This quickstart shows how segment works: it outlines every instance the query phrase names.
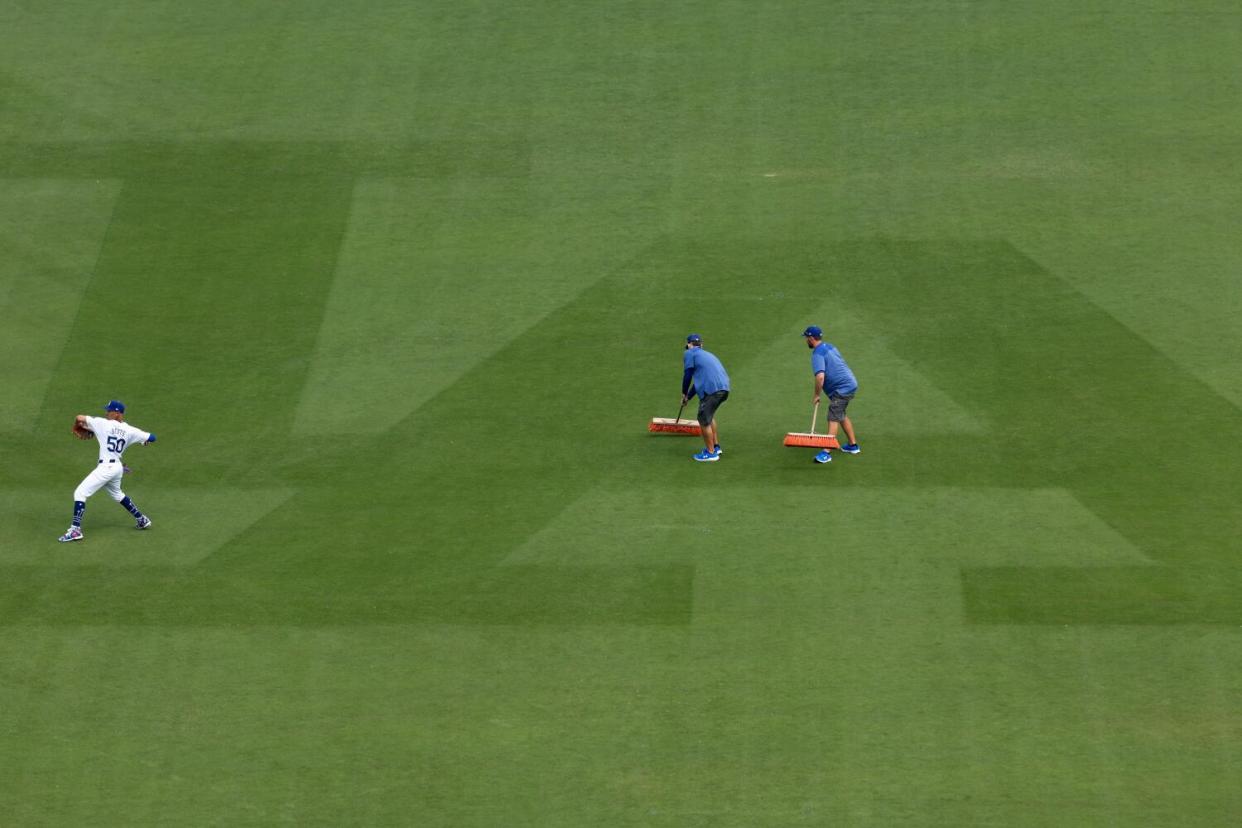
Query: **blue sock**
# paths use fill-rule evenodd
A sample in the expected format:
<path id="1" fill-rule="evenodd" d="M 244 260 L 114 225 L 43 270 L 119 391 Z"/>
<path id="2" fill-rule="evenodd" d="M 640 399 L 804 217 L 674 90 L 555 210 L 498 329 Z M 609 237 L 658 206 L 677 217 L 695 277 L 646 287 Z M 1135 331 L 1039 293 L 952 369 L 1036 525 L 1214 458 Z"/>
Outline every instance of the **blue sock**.
<path id="1" fill-rule="evenodd" d="M 72 522 L 72 526 L 80 528 L 83 514 L 87 505 L 82 501 L 74 501 L 74 514 Z"/>
<path id="2" fill-rule="evenodd" d="M 128 510 L 131 514 L 137 518 L 142 518 L 142 514 L 133 503 L 131 499 L 127 496 L 119 502 L 121 505 Z"/>

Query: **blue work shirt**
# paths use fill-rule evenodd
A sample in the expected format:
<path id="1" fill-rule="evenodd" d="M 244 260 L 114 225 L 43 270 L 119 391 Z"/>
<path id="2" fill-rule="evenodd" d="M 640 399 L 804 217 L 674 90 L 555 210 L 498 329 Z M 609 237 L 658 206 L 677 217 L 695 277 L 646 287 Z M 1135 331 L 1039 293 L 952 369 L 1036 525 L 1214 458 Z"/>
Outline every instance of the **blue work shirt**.
<path id="1" fill-rule="evenodd" d="M 823 390 L 830 394 L 847 395 L 856 393 L 858 386 L 857 381 L 838 350 L 830 343 L 822 342 L 812 351 L 811 362 L 813 375 L 824 373 Z"/>
<path id="2" fill-rule="evenodd" d="M 684 369 L 682 391 L 687 394 L 692 381 L 694 389 L 700 398 L 718 391 L 726 391 L 730 389 L 729 378 L 721 362 L 716 356 L 700 347 L 686 349 L 683 359 Z"/>

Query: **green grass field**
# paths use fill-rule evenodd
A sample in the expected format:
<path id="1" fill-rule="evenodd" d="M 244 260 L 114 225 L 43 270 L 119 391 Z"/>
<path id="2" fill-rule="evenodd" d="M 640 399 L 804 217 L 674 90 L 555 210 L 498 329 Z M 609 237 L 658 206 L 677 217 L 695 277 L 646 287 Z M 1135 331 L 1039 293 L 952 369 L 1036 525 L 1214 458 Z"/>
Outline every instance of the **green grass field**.
<path id="1" fill-rule="evenodd" d="M 1230 826 L 1242 815 L 1242 234 L 1242 8 L 1226 0 L 593 2 L 65 2 L 0 8 L 0 691 L 0 825 L 813 826 Z M 101 492 L 89 502 L 83 543 L 56 544 L 96 448 L 70 439 L 71 418 L 119 397 L 159 443 L 127 453 L 126 490 L 155 522 L 145 534 Z M 820 468 L 780 438 L 808 427 L 811 381 L 802 327 L 821 323 L 863 386 L 850 411 L 865 451 Z M 720 416 L 724 460 L 693 464 L 696 439 L 647 435 L 646 420 L 676 411 L 683 336 L 695 330 L 726 363 L 735 387 Z"/>

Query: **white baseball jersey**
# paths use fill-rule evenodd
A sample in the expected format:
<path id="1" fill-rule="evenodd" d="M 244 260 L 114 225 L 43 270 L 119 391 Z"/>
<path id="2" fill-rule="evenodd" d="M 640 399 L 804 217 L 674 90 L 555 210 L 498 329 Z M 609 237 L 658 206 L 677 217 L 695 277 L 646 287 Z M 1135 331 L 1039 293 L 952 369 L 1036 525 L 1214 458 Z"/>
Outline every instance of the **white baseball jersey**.
<path id="1" fill-rule="evenodd" d="M 98 417 L 86 417 L 86 426 L 94 433 L 99 444 L 99 458 L 101 463 L 112 461 L 119 462 L 124 451 L 131 445 L 144 443 L 150 438 L 150 434 L 124 422 Z"/>

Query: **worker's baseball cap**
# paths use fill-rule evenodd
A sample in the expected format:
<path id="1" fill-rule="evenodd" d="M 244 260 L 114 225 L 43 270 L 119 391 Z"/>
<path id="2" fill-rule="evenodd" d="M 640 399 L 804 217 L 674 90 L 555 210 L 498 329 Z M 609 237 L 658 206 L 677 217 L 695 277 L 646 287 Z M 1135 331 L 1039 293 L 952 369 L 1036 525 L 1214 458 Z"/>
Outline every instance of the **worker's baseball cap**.
<path id="1" fill-rule="evenodd" d="M 123 414 L 125 410 L 125 405 L 119 400 L 110 400 L 104 410 L 110 412 L 115 411 Z"/>
<path id="2" fill-rule="evenodd" d="M 691 333 L 686 338 L 686 343 L 697 343 L 701 342 L 701 336 L 697 334 Z"/>
<path id="3" fill-rule="evenodd" d="M 805 337 L 812 336 L 816 338 L 822 338 L 822 329 L 818 326 L 812 325 L 807 327 L 801 335 Z"/>

